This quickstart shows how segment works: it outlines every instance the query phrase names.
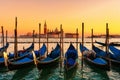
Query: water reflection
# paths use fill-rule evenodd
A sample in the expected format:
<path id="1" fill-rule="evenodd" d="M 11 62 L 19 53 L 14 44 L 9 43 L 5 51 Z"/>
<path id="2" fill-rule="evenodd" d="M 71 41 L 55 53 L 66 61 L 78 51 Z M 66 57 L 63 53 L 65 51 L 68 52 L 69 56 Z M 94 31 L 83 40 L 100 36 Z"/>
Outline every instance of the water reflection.
<path id="1" fill-rule="evenodd" d="M 108 71 L 97 68 L 93 66 L 87 65 L 89 64 L 84 64 L 84 68 L 83 72 L 84 78 L 86 78 L 92 80 L 110 80 L 109 76 L 108 75 Z"/>
<path id="2" fill-rule="evenodd" d="M 56 69 L 60 66 L 57 65 L 56 66 L 48 67 L 42 69 L 38 71 L 40 71 L 39 80 L 50 80 L 48 79 L 56 73 Z"/>
<path id="3" fill-rule="evenodd" d="M 29 74 L 30 71 L 34 69 L 34 66 L 29 66 L 26 68 L 18 69 L 17 71 L 15 70 L 12 71 L 16 71 L 11 80 L 24 80 L 24 77 Z"/>
<path id="4" fill-rule="evenodd" d="M 64 71 L 64 79 L 67 80 L 73 80 L 71 79 L 75 78 L 78 67 L 78 66 L 79 65 L 75 66 L 76 67 L 68 71 Z"/>
<path id="5" fill-rule="evenodd" d="M 64 68 L 63 64 L 61 69 L 59 66 L 55 67 L 51 67 L 38 71 L 39 70 L 35 67 L 32 67 L 32 69 L 29 65 L 28 68 L 21 69 L 17 70 L 2 72 L 5 69 L 1 69 L 0 67 L 0 80 L 12 80 L 10 79 L 15 80 L 64 80 L 64 78 L 70 80 L 119 80 L 120 78 L 120 70 L 118 66 L 114 69 L 113 67 L 110 72 L 108 72 L 92 68 L 89 66 L 85 64 L 84 65 L 82 72 L 81 69 L 81 61 L 79 58 L 79 64 L 77 70 L 73 70 L 73 72 L 69 72 L 68 74 L 66 73 L 64 73 L 64 69 L 63 66 Z M 25 43 L 23 44 L 18 44 L 18 50 L 19 50 L 23 49 L 23 45 L 24 47 L 28 47 L 31 43 Z M 10 45 L 7 51 L 10 52 L 14 50 L 14 44 L 10 43 Z M 53 43 L 50 43 L 49 46 L 48 51 L 50 52 L 53 46 L 57 45 Z M 64 46 L 64 51 L 65 53 L 68 48 L 69 46 L 69 43 L 65 43 Z M 76 39 L 64 39 L 64 41 L 72 42 L 76 41 Z M 120 39 L 116 38 L 117 39 L 110 39 L 110 42 L 119 41 L 120 41 Z M 31 41 L 32 43 L 32 39 L 21 39 L 18 41 Z M 91 44 L 85 43 L 85 45 L 87 48 L 91 49 Z M 97 39 L 93 39 L 99 41 L 104 42 L 104 38 L 100 39 L 98 37 Z M 37 50 L 39 46 L 38 43 L 35 43 L 35 50 Z M 59 41 L 58 39 L 49 39 L 49 41 L 56 41 L 60 42 Z M 88 38 L 84 40 L 88 41 L 92 40 Z M 10 40 L 8 38 L 8 42 L 11 40 L 14 41 L 14 39 L 10 39 Z M 45 41 L 47 40 L 42 39 L 41 41 Z M 79 55 L 80 57 L 80 52 L 78 49 Z M 77 44 L 73 43 L 74 46 L 77 46 L 75 45 Z M 37 39 L 34 41 L 38 41 L 38 39 Z M 100 45 L 94 44 L 97 46 L 98 46 Z M 81 41 L 80 37 L 79 40 L 80 41 Z"/>

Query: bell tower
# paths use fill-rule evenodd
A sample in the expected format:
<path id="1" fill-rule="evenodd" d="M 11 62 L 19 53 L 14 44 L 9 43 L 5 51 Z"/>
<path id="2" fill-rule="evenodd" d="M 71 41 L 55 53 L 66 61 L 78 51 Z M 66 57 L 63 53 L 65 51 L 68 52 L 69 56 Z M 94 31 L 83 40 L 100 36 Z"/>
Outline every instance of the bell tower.
<path id="1" fill-rule="evenodd" d="M 47 25 L 45 20 L 44 27 L 44 34 L 47 34 Z"/>

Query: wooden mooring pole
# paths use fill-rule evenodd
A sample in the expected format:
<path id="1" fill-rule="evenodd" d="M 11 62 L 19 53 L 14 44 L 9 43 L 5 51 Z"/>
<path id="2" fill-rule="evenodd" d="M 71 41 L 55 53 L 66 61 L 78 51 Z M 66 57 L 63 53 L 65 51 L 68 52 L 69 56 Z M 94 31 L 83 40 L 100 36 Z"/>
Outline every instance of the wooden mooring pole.
<path id="1" fill-rule="evenodd" d="M 60 59 L 62 59 L 62 23 L 60 26 Z"/>
<path id="2" fill-rule="evenodd" d="M 40 44 L 41 41 L 40 41 L 41 29 L 41 23 L 39 23 L 39 50 L 41 45 Z"/>
<path id="3" fill-rule="evenodd" d="M 2 43 L 3 45 L 1 46 L 4 46 L 4 31 L 3 26 L 1 26 L 2 32 Z"/>
<path id="4" fill-rule="evenodd" d="M 81 69 L 83 69 L 83 52 L 84 40 L 84 23 L 82 23 L 82 46 L 83 44 L 82 49 L 82 60 L 81 65 Z"/>
<path id="5" fill-rule="evenodd" d="M 110 59 L 109 49 L 109 32 L 108 23 L 106 23 L 106 53 L 108 56 Z M 109 62 L 108 63 L 111 70 L 111 62 L 109 58 Z"/>
<path id="6" fill-rule="evenodd" d="M 93 29 L 91 29 L 91 45 L 92 43 L 91 48 L 93 51 Z"/>
<path id="7" fill-rule="evenodd" d="M 76 49 L 78 53 L 78 35 L 79 37 L 78 31 L 78 27 L 76 30 Z"/>
<path id="8" fill-rule="evenodd" d="M 62 48 L 62 55 L 61 55 L 63 58 L 64 54 L 64 34 L 63 36 L 64 32 L 62 27 L 62 23 L 61 25 L 61 36 Z"/>
<path id="9" fill-rule="evenodd" d="M 15 54 L 14 58 L 17 58 L 18 56 L 17 49 L 18 51 L 17 40 L 17 17 L 15 17 L 15 27 L 14 32 L 15 36 L 14 41 L 14 54 Z"/>
<path id="10" fill-rule="evenodd" d="M 7 42 L 8 35 L 8 31 L 6 29 L 6 44 L 8 41 Z"/>
<path id="11" fill-rule="evenodd" d="M 33 43 L 35 43 L 35 30 L 33 30 Z M 33 50 L 34 52 L 34 49 Z"/>
<path id="12" fill-rule="evenodd" d="M 49 36 L 47 31 L 47 57 L 48 55 L 48 46 L 49 48 L 48 42 L 48 38 Z"/>
<path id="13" fill-rule="evenodd" d="M 60 59 L 59 63 L 60 71 L 60 76 L 62 72 L 62 67 L 63 57 L 64 53 L 63 52 L 63 34 L 62 23 L 60 26 Z"/>

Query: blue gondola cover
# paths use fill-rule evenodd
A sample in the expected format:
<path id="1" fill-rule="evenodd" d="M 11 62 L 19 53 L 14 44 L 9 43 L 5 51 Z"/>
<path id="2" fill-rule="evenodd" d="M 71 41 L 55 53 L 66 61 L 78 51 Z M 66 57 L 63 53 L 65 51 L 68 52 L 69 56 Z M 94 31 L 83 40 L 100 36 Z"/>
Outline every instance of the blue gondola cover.
<path id="1" fill-rule="evenodd" d="M 104 59 L 100 58 L 97 58 L 92 61 L 99 64 L 107 64 L 107 63 Z"/>
<path id="2" fill-rule="evenodd" d="M 2 56 L 0 59 L 0 62 L 4 62 L 4 58 Z"/>

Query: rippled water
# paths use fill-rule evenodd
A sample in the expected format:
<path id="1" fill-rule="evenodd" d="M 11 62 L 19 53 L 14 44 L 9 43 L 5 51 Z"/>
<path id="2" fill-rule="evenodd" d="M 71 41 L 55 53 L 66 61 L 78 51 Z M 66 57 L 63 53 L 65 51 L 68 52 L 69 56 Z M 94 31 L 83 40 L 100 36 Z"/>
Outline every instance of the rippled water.
<path id="1" fill-rule="evenodd" d="M 79 53 L 79 57 L 78 61 L 79 65 L 73 70 L 68 72 L 64 72 L 64 66 L 60 67 L 59 64 L 56 66 L 40 70 L 39 70 L 34 66 L 28 66 L 28 68 L 25 68 L 17 70 L 10 71 L 5 68 L 6 69 L 0 68 L 0 80 L 120 80 L 120 69 L 115 67 L 112 68 L 111 71 L 104 71 L 100 69 L 94 68 L 96 67 L 92 67 L 84 63 L 84 66 L 82 71 L 81 68 L 81 61 L 80 52 L 78 49 Z M 23 44 L 19 44 L 18 47 L 19 50 L 23 49 L 23 45 L 26 49 L 30 44 L 31 43 L 25 43 Z M 11 43 L 8 49 L 8 52 L 10 52 L 14 50 L 13 44 Z M 49 53 L 51 50 L 53 46 L 54 48 L 56 44 L 54 43 L 50 43 L 49 46 Z M 64 46 L 64 51 L 65 53 L 68 47 L 69 47 L 69 43 L 65 43 Z M 73 42 L 77 40 L 74 39 L 64 39 L 64 41 Z M 32 39 L 19 39 L 19 41 L 23 41 L 27 42 L 28 41 L 32 41 Z M 110 39 L 110 42 L 114 41 L 119 43 L 120 39 Z M 90 49 L 91 49 L 91 44 L 89 43 L 85 43 L 86 46 Z M 49 41 L 54 41 L 59 42 L 59 39 L 49 39 Z M 35 47 L 35 50 L 38 50 L 38 45 L 36 42 Z M 103 43 L 104 39 L 93 39 L 95 40 L 102 41 Z M 46 42 L 46 39 L 42 39 L 42 41 Z M 85 39 L 85 41 L 90 41 L 90 39 Z M 9 39 L 8 41 L 13 41 L 13 39 Z M 35 39 L 35 41 L 38 42 L 38 39 Z M 74 42 L 74 46 L 76 47 L 76 45 Z M 98 45 L 96 44 L 96 46 L 100 46 Z M 78 40 L 81 41 L 81 39 Z"/>

